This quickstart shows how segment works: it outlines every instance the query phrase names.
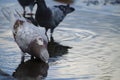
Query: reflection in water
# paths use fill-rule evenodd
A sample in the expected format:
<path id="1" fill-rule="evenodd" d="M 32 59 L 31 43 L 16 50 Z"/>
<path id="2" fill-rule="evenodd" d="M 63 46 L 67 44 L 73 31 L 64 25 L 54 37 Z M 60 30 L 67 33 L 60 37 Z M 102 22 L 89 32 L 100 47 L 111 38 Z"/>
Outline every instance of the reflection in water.
<path id="1" fill-rule="evenodd" d="M 37 59 L 32 59 L 30 60 L 29 60 L 20 64 L 17 68 L 13 74 L 14 77 L 19 80 L 40 80 L 46 78 L 44 77 L 48 77 L 47 76 L 48 71 L 47 73 L 49 66 L 48 64 L 41 61 Z"/>
<path id="2" fill-rule="evenodd" d="M 62 45 L 57 42 L 55 42 L 53 37 L 52 36 L 48 44 L 48 51 L 50 55 L 50 57 L 54 57 L 61 56 L 68 53 L 68 49 L 71 49 L 71 47 Z"/>

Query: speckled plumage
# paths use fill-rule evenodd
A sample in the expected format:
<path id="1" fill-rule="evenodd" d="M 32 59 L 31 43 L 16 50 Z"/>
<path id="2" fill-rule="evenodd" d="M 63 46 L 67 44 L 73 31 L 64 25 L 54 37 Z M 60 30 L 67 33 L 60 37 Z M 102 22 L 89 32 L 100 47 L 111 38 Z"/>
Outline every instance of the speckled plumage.
<path id="1" fill-rule="evenodd" d="M 18 45 L 22 51 L 22 52 L 27 53 L 28 53 L 33 56 L 40 58 L 44 61 L 46 62 L 48 60 L 49 56 L 48 52 L 47 51 L 47 45 L 48 41 L 44 31 L 41 27 L 37 27 L 35 26 L 30 22 L 26 20 L 26 21 L 21 20 L 17 19 L 14 25 L 13 33 L 14 35 L 15 40 Z M 35 47 L 34 48 L 37 46 L 39 47 L 40 45 L 41 49 L 37 49 L 38 50 L 40 51 L 34 51 L 36 50 L 35 48 L 34 50 L 31 46 L 34 46 L 35 44 Z M 44 44 L 39 44 L 42 43 Z"/>
<path id="2" fill-rule="evenodd" d="M 23 54 L 27 53 L 30 54 L 30 55 L 40 59 L 45 62 L 48 62 L 49 56 L 47 49 L 47 45 L 48 41 L 47 37 L 46 37 L 44 28 L 40 27 L 37 27 L 32 24 L 31 21 L 25 19 L 24 17 L 20 16 L 20 14 L 15 10 L 8 11 L 11 9 L 7 8 L 3 8 L 5 9 L 2 9 L 2 12 L 4 16 L 5 16 L 8 21 L 10 21 L 11 27 L 12 25 L 12 30 L 15 41 L 16 42 L 23 53 Z M 22 59 L 24 59 L 23 56 Z"/>
<path id="3" fill-rule="evenodd" d="M 40 28 L 36 27 L 31 23 L 27 22 L 23 22 L 23 24 L 19 25 L 18 29 L 16 33 L 14 33 L 15 35 L 16 42 L 17 42 L 19 46 L 23 48 L 23 50 L 27 48 L 29 46 L 27 45 L 31 43 L 30 42 L 38 38 L 44 38 L 47 43 L 47 38 L 45 36 L 43 32 Z M 14 24 L 17 25 L 19 24 Z"/>

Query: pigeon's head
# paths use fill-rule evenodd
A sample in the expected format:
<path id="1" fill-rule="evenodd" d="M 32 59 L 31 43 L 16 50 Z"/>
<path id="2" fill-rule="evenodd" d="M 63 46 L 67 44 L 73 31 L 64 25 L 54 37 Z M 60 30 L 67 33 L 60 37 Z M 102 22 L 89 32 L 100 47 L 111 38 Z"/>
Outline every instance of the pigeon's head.
<path id="1" fill-rule="evenodd" d="M 40 4 L 45 2 L 45 0 L 35 0 L 36 5 L 37 4 Z"/>
<path id="2" fill-rule="evenodd" d="M 59 7 L 59 9 L 63 11 L 64 14 L 68 14 L 74 11 L 76 9 L 72 7 L 71 8 L 69 4 L 66 5 L 62 5 L 56 6 L 54 7 Z"/>
<path id="3" fill-rule="evenodd" d="M 43 6 L 47 7 L 46 6 L 45 0 L 37 0 L 33 3 L 36 4 L 39 6 L 37 7 L 45 7 Z"/>
<path id="4" fill-rule="evenodd" d="M 38 58 L 44 62 L 46 62 L 47 63 L 49 58 L 49 54 L 47 48 L 47 43 L 43 38 L 39 37 L 38 36 L 35 40 L 31 41 L 31 43 L 29 45 L 30 54 Z"/>

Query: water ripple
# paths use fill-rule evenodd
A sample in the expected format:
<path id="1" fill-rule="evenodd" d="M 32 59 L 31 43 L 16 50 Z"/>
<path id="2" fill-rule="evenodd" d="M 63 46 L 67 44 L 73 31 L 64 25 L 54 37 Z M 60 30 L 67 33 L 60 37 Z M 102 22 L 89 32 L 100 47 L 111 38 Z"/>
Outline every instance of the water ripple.
<path id="1" fill-rule="evenodd" d="M 56 36 L 60 36 L 58 40 L 65 41 L 77 41 L 78 42 L 82 40 L 86 40 L 94 38 L 98 35 L 97 34 L 89 30 L 86 30 L 74 28 L 60 28 L 55 32 L 57 33 L 59 33 L 54 35 L 56 38 Z"/>

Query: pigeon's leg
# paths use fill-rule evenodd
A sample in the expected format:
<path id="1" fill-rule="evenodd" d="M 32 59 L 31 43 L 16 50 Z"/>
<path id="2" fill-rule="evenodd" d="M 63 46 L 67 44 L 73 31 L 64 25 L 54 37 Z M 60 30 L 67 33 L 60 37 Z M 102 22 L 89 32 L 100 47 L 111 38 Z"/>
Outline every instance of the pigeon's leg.
<path id="1" fill-rule="evenodd" d="M 54 39 L 52 35 L 50 38 L 50 42 L 54 42 Z"/>
<path id="2" fill-rule="evenodd" d="M 54 27 L 53 29 L 52 27 L 50 37 L 52 37 L 54 31 Z"/>
<path id="3" fill-rule="evenodd" d="M 25 17 L 26 11 L 25 12 L 25 7 L 23 7 L 23 17 Z"/>
<path id="4" fill-rule="evenodd" d="M 31 60 L 35 59 L 34 58 L 34 56 L 31 56 Z"/>
<path id="5" fill-rule="evenodd" d="M 21 61 L 21 63 L 23 63 L 25 59 L 25 53 L 22 52 Z"/>
<path id="6" fill-rule="evenodd" d="M 46 29 L 45 34 L 48 40 L 49 40 L 49 38 L 47 34 L 48 28 L 44 28 Z"/>
<path id="7" fill-rule="evenodd" d="M 33 17 L 33 14 L 31 9 L 30 17 Z"/>
<path id="8" fill-rule="evenodd" d="M 31 5 L 29 6 L 30 10 L 30 17 L 33 17 L 33 12 L 32 14 L 33 8 L 35 6 Z"/>

